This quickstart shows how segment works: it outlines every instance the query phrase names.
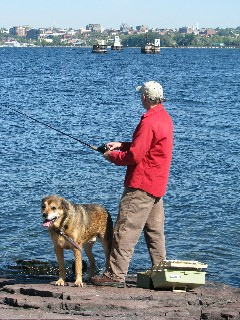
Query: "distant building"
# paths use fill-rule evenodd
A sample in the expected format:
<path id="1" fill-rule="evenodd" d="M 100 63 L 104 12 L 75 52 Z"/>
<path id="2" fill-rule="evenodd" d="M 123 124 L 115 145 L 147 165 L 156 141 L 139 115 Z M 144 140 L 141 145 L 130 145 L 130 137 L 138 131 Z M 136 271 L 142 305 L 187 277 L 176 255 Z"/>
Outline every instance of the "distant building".
<path id="1" fill-rule="evenodd" d="M 45 36 L 54 36 L 54 33 L 52 28 L 48 28 L 47 30 L 46 28 L 44 32 Z"/>
<path id="2" fill-rule="evenodd" d="M 140 33 L 144 33 L 148 32 L 148 27 L 143 25 L 141 26 L 136 26 L 136 30 Z"/>
<path id="3" fill-rule="evenodd" d="M 216 30 L 211 28 L 205 28 L 207 29 L 202 29 L 199 31 L 199 35 L 202 36 L 211 37 L 216 34 Z"/>
<path id="4" fill-rule="evenodd" d="M 77 31 L 73 29 L 68 29 L 67 32 L 67 34 L 73 36 L 77 34 Z"/>
<path id="5" fill-rule="evenodd" d="M 53 30 L 54 36 L 61 36 L 67 33 L 67 31 L 69 30 L 60 28 L 56 28 Z"/>
<path id="6" fill-rule="evenodd" d="M 124 23 L 121 23 L 123 24 L 120 26 L 120 32 L 124 34 L 128 34 L 128 33 L 132 32 L 133 28 L 132 30 L 132 26 L 131 28 L 128 24 Z"/>
<path id="7" fill-rule="evenodd" d="M 3 28 L 1 28 L 0 31 L 1 34 L 8 34 L 9 33 L 9 29 Z"/>
<path id="8" fill-rule="evenodd" d="M 72 39 L 71 42 L 71 44 L 78 47 L 82 46 L 85 42 L 84 42 L 80 39 Z"/>
<path id="9" fill-rule="evenodd" d="M 22 26 L 15 26 L 9 29 L 9 33 L 12 35 L 19 36 L 26 36 L 26 27 Z"/>
<path id="10" fill-rule="evenodd" d="M 39 34 L 38 38 L 44 38 L 45 36 L 45 28 L 39 28 L 38 30 L 38 34 Z"/>
<path id="11" fill-rule="evenodd" d="M 20 47 L 21 45 L 18 41 L 14 40 L 9 40 L 8 42 L 7 40 L 4 44 L 5 47 Z"/>
<path id="12" fill-rule="evenodd" d="M 82 35 L 85 39 L 86 38 L 90 37 L 90 36 L 92 32 L 91 30 L 87 30 L 83 28 L 81 28 L 78 30 L 78 34 Z"/>
<path id="13" fill-rule="evenodd" d="M 31 30 L 27 31 L 26 36 L 26 38 L 30 40 L 30 39 L 33 40 L 37 40 L 39 35 L 39 29 L 29 29 Z"/>
<path id="14" fill-rule="evenodd" d="M 110 28 L 112 29 L 109 29 L 105 30 L 109 36 L 115 36 L 119 34 L 119 30 L 117 30 Z"/>
<path id="15" fill-rule="evenodd" d="M 174 32 L 172 29 L 166 28 L 168 29 L 153 28 L 149 30 L 149 32 L 153 32 L 158 33 L 161 35 L 163 35 L 170 34 Z"/>
<path id="16" fill-rule="evenodd" d="M 104 30 L 104 28 L 99 24 L 89 24 L 86 26 L 86 30 L 89 30 L 93 32 L 98 32 L 102 33 Z"/>
<path id="17" fill-rule="evenodd" d="M 178 32 L 182 34 L 192 34 L 194 32 L 194 28 L 192 27 L 180 27 Z"/>
<path id="18" fill-rule="evenodd" d="M 212 36 L 216 34 L 216 30 L 211 28 L 207 29 L 206 32 L 207 36 Z"/>

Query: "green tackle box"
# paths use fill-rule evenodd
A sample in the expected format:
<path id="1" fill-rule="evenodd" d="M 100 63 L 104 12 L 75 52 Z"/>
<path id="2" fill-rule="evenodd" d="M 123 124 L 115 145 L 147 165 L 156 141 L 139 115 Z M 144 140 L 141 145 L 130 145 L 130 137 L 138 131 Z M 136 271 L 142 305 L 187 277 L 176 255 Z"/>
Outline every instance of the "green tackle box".
<path id="1" fill-rule="evenodd" d="M 138 272 L 137 275 L 137 286 L 142 288 L 149 289 L 154 289 L 153 284 L 153 283 L 150 273 L 149 275 L 147 270 L 146 272 Z"/>
<path id="2" fill-rule="evenodd" d="M 208 267 L 207 265 L 196 261 L 189 261 L 169 260 L 165 260 L 158 265 L 153 267 L 152 270 L 148 270 L 145 272 L 141 272 L 137 273 L 137 286 L 140 287 L 150 289 L 170 289 L 174 291 L 184 291 L 184 292 L 188 289 L 193 289 L 201 285 L 205 285 L 205 276 L 206 272 L 201 270 Z"/>

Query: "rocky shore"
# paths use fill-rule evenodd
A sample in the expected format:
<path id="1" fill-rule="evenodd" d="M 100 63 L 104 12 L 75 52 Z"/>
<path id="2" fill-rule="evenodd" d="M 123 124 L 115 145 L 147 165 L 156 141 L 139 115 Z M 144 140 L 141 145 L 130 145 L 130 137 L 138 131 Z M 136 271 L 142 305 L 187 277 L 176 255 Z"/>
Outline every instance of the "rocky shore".
<path id="1" fill-rule="evenodd" d="M 36 278 L 30 279 L 0 279 L 0 319 L 106 319 L 139 319 L 198 320 L 209 319 L 213 320 L 228 319 L 240 319 L 240 289 L 231 287 L 223 284 L 209 283 L 192 291 L 186 292 L 178 292 L 144 289 L 136 287 L 136 278 L 132 277 L 127 279 L 127 284 L 125 288 L 98 287 L 86 283 L 83 288 L 74 287 L 73 283 L 69 282 L 67 286 L 61 287 L 57 287 L 47 279 Z"/>

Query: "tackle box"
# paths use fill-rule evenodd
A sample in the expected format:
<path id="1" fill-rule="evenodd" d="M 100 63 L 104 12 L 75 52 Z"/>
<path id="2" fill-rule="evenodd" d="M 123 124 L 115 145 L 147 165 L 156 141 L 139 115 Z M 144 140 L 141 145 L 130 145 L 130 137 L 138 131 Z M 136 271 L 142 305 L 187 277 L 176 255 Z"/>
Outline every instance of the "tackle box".
<path id="1" fill-rule="evenodd" d="M 150 289 L 170 289 L 174 291 L 181 291 L 186 292 L 187 289 L 193 289 L 201 285 L 205 285 L 205 276 L 206 272 L 202 270 L 207 268 L 206 264 L 196 261 L 169 260 L 164 260 L 160 264 L 145 272 L 137 272 L 137 286 L 140 287 Z"/>

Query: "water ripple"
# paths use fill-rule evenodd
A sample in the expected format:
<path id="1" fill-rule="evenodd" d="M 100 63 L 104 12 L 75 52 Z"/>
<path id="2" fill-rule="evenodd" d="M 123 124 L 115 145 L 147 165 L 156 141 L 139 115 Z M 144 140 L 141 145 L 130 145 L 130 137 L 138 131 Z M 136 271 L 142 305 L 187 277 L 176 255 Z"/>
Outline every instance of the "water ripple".
<path id="1" fill-rule="evenodd" d="M 165 199 L 167 253 L 169 259 L 190 259 L 202 261 L 209 264 L 208 279 L 239 286 L 239 244 L 240 238 L 239 207 L 239 146 L 240 116 L 239 87 L 240 51 L 232 49 L 162 49 L 161 55 L 141 55 L 138 49 L 125 49 L 122 53 L 110 52 L 106 55 L 93 55 L 90 49 L 54 48 L 0 48 L 1 69 L 0 80 L 1 104 L 17 109 L 80 139 L 96 145 L 113 140 L 131 140 L 132 132 L 139 120 L 143 110 L 135 87 L 145 81 L 153 79 L 162 82 L 168 101 L 165 105 L 172 116 L 175 128 L 175 141 L 169 186 Z M 1 177 L 0 181 L 2 210 L 1 215 L 1 256 L 0 269 L 7 273 L 7 266 L 16 264 L 16 260 L 33 259 L 56 261 L 53 246 L 47 231 L 41 227 L 40 204 L 42 197 L 52 193 L 59 194 L 74 202 L 97 202 L 107 206 L 115 221 L 126 168 L 116 167 L 104 161 L 100 155 L 71 140 L 39 124 L 22 117 L 8 109 L 0 108 L 1 148 Z M 141 236 L 130 265 L 130 272 L 145 270 L 150 264 L 143 236 Z M 97 244 L 95 252 L 100 267 L 104 264 L 103 249 Z"/>

